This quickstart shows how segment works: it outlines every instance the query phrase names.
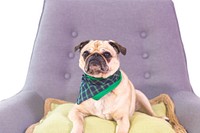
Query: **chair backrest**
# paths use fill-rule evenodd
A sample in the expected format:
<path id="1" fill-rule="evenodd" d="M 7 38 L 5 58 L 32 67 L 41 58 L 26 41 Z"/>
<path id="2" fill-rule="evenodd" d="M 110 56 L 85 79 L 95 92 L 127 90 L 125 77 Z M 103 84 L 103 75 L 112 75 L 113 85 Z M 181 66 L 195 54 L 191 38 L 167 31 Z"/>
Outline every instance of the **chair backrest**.
<path id="1" fill-rule="evenodd" d="M 121 62 L 121 68 L 126 72 L 130 79 L 134 84 L 136 88 L 142 90 L 148 97 L 152 97 L 161 93 L 166 93 L 170 94 L 182 90 L 191 91 L 191 87 L 189 81 L 185 56 L 173 3 L 171 0 L 45 0 L 45 2 L 33 51 L 29 69 L 26 82 L 24 89 L 31 89 L 37 91 L 43 98 L 52 97 L 68 100 L 74 102 L 79 91 L 79 88 L 82 72 L 78 66 L 79 53 L 74 53 L 74 46 L 78 45 L 81 42 L 89 39 L 114 40 L 127 48 L 127 56 L 120 56 Z"/>

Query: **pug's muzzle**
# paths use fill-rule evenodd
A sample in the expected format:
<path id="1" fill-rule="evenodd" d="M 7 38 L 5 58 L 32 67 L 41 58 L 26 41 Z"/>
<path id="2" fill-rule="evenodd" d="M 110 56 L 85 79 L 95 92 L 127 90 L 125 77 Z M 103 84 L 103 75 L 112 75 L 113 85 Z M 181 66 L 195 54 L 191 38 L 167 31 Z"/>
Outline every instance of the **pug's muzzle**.
<path id="1" fill-rule="evenodd" d="M 105 59 L 104 59 L 102 55 L 98 53 L 93 53 L 95 54 L 91 54 L 87 59 L 86 57 L 85 63 L 86 61 L 85 68 L 86 73 L 93 75 L 96 74 L 102 73 L 106 73 L 109 69 Z"/>

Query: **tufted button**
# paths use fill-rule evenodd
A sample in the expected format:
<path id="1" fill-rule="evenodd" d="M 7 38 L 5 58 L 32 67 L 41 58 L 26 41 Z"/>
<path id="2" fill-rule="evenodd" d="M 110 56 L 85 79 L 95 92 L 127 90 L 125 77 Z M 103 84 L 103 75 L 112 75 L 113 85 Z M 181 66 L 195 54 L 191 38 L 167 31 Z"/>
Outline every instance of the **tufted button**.
<path id="1" fill-rule="evenodd" d="M 149 58 L 149 54 L 147 53 L 143 53 L 142 56 L 143 59 L 148 59 Z"/>
<path id="2" fill-rule="evenodd" d="M 69 73 L 65 73 L 64 78 L 65 76 L 66 81 L 67 80 L 71 78 L 71 74 Z"/>
<path id="3" fill-rule="evenodd" d="M 143 31 L 140 33 L 140 37 L 144 39 L 145 38 L 147 37 L 147 32 Z"/>
<path id="4" fill-rule="evenodd" d="M 144 74 L 144 78 L 147 79 L 149 79 L 151 76 L 150 72 L 145 72 Z"/>
<path id="5" fill-rule="evenodd" d="M 72 37 L 76 38 L 78 35 L 79 34 L 75 31 L 74 31 L 71 33 Z"/>
<path id="6" fill-rule="evenodd" d="M 68 55 L 69 58 L 72 59 L 76 56 L 75 55 L 73 52 L 69 52 Z"/>

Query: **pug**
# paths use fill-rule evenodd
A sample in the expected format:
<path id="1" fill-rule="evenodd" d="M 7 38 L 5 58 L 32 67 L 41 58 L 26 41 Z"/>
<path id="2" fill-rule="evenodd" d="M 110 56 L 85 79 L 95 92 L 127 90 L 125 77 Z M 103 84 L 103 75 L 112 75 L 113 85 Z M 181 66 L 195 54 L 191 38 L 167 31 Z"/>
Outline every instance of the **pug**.
<path id="1" fill-rule="evenodd" d="M 119 54 L 126 55 L 126 48 L 114 41 L 110 40 L 106 41 L 100 40 L 89 40 L 81 43 L 75 47 L 75 51 L 80 51 L 79 66 L 83 71 L 85 73 L 83 74 L 78 98 L 77 97 L 77 102 L 72 108 L 68 115 L 73 124 L 73 129 L 72 127 L 71 133 L 84 133 L 84 118 L 88 116 L 96 116 L 103 119 L 116 121 L 117 124 L 116 129 L 116 133 L 128 133 L 130 126 L 130 119 L 133 115 L 135 111 L 144 111 L 151 116 L 158 117 L 154 112 L 147 97 L 140 91 L 135 89 L 134 86 L 125 73 L 120 67 Z M 167 119 L 165 116 L 163 119 Z"/>

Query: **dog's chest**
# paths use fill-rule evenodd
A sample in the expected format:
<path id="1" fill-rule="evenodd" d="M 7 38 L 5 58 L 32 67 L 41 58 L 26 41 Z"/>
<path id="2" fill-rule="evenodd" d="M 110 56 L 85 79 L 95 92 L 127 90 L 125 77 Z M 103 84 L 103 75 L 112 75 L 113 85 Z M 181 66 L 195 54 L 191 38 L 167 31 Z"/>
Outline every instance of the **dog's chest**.
<path id="1" fill-rule="evenodd" d="M 112 94 L 110 93 L 108 94 L 99 100 L 94 102 L 94 111 L 93 113 L 97 116 L 104 119 L 109 119 L 109 120 L 113 119 L 112 117 L 113 107 L 111 101 L 108 101 L 108 96 L 110 99 L 110 95 L 112 98 Z"/>

